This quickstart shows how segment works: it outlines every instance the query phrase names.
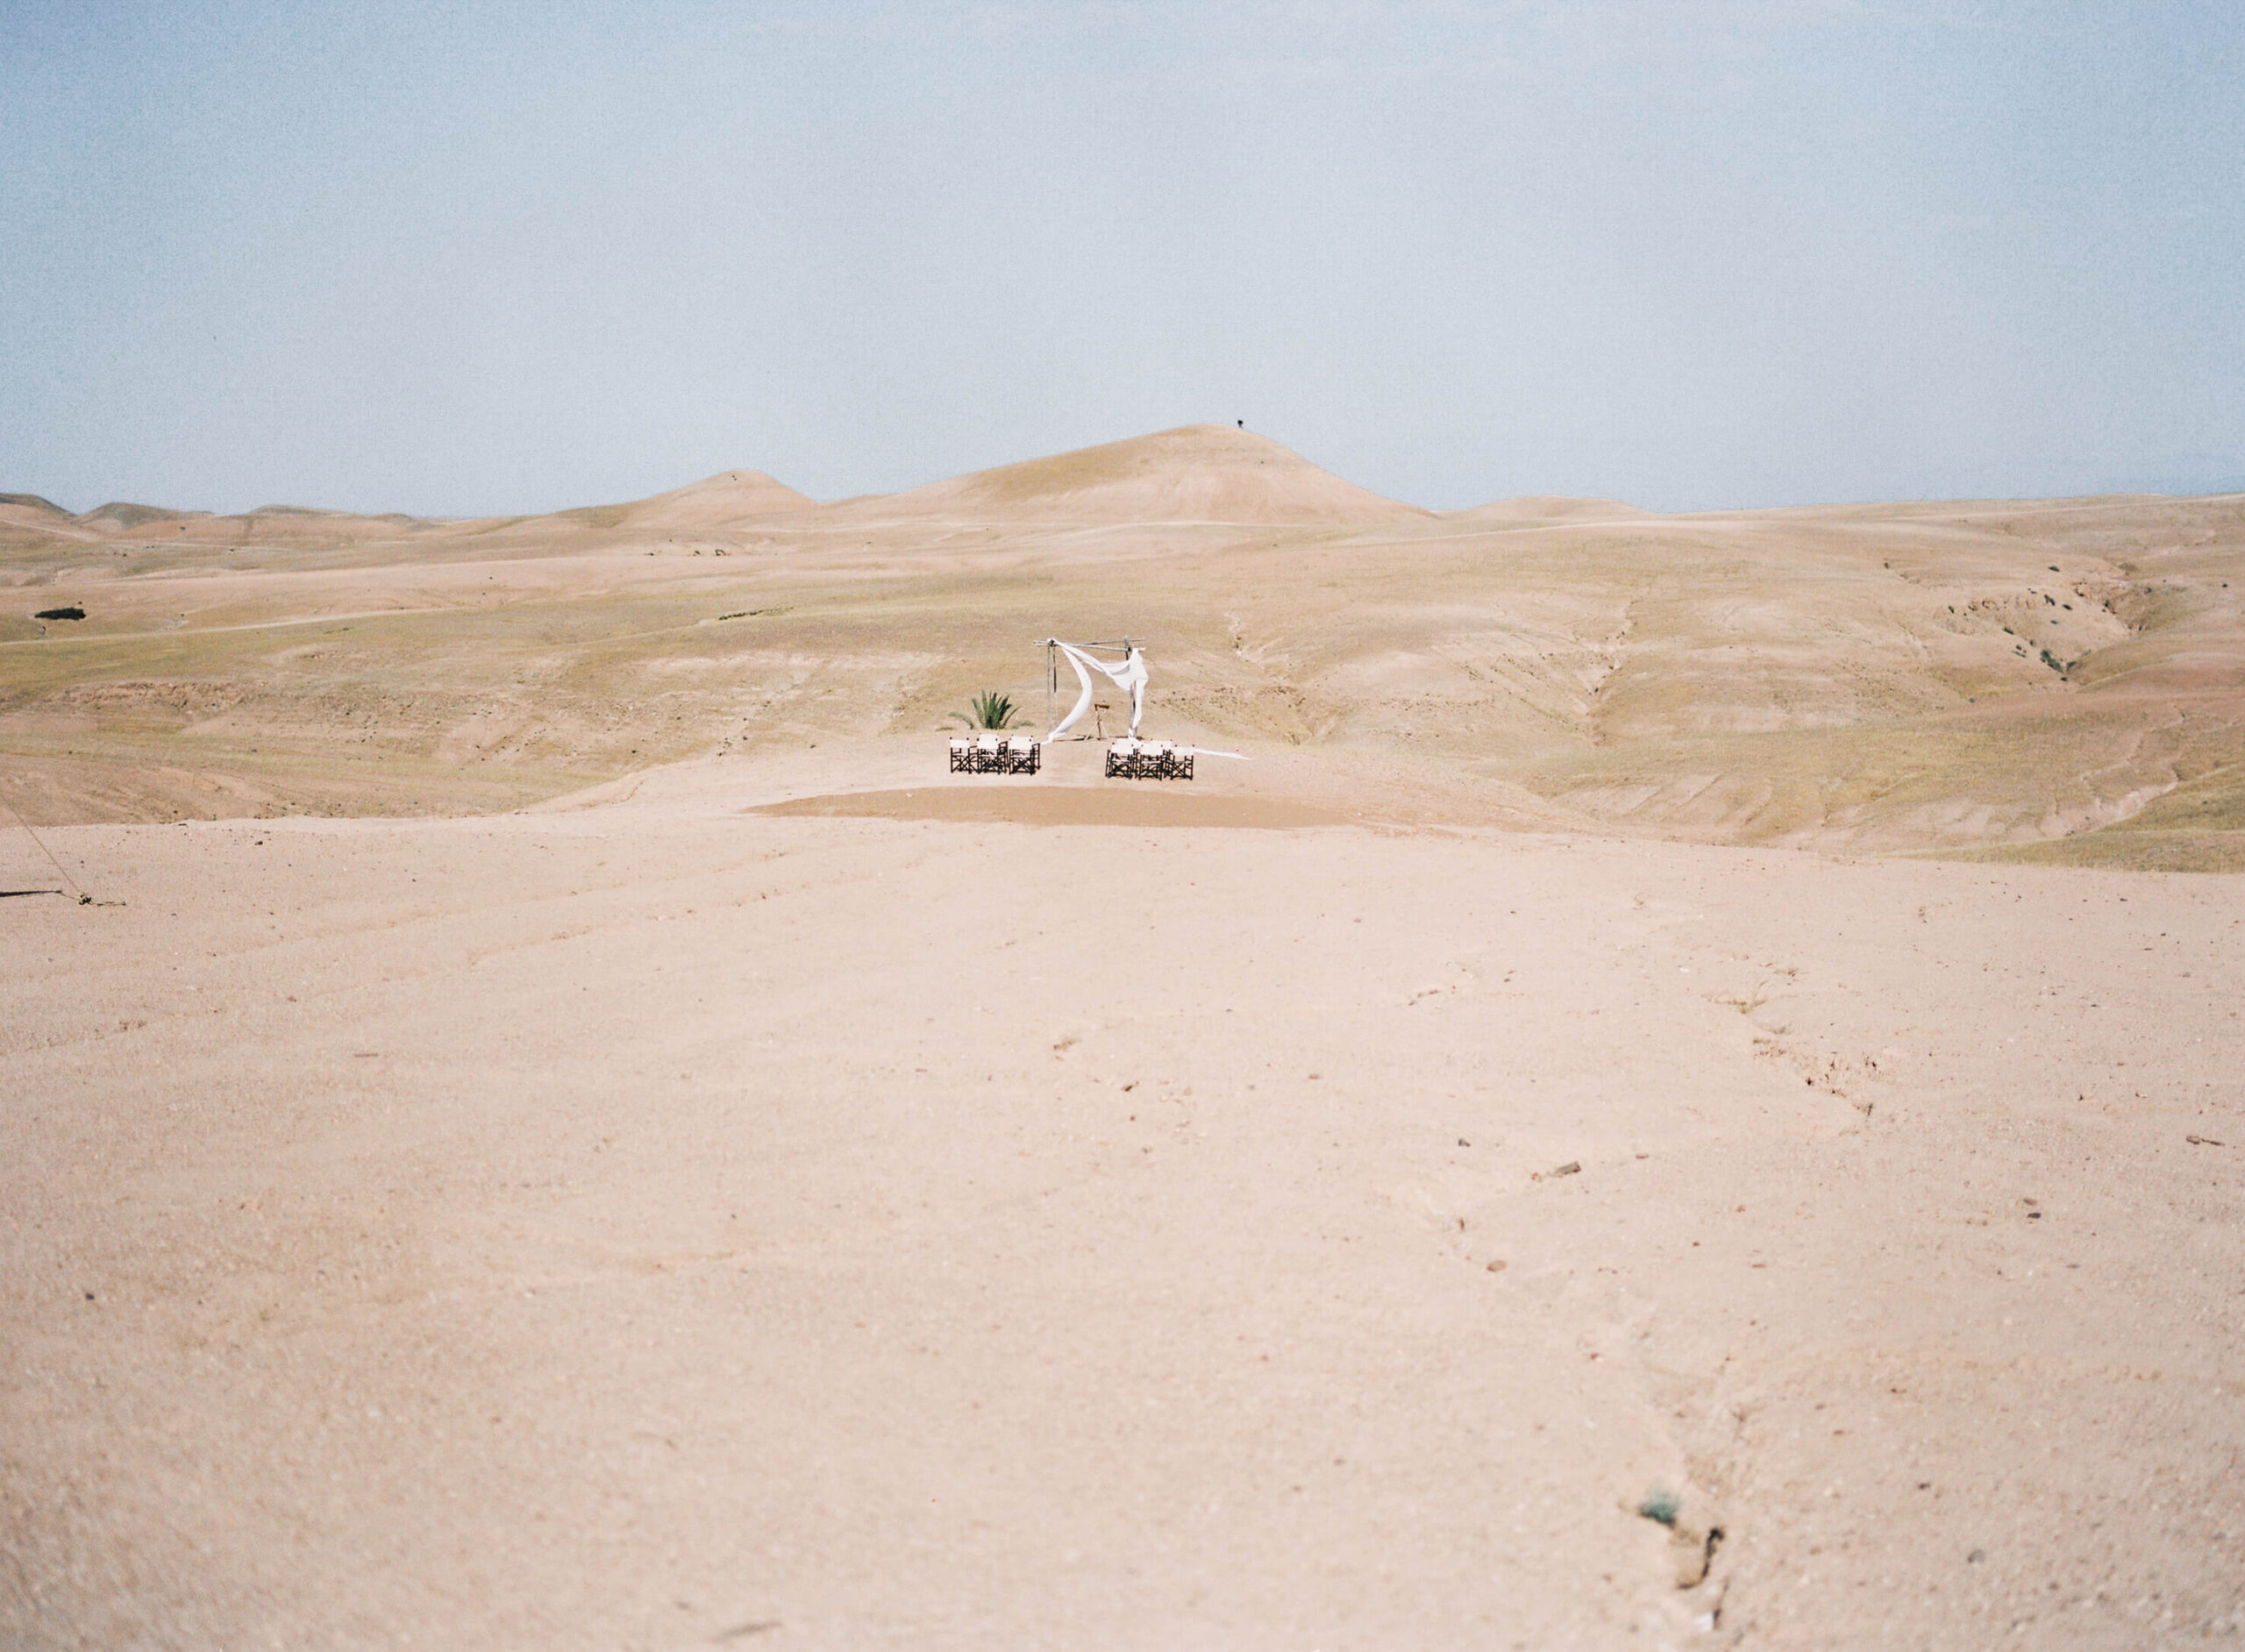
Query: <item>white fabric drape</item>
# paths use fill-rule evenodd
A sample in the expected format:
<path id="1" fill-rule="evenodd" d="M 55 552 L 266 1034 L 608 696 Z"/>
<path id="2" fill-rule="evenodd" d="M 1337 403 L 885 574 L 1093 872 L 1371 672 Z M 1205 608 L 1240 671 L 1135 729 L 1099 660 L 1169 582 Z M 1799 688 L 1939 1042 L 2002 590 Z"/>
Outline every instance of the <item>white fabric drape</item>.
<path id="1" fill-rule="evenodd" d="M 1142 651 L 1131 645 L 1121 665 L 1110 665 L 1076 645 L 1049 637 L 1047 646 L 1058 649 L 1068 659 L 1080 681 L 1082 689 L 1073 709 L 1045 737 L 1048 741 L 1057 739 L 1073 727 L 1093 703 L 1094 687 L 1087 667 L 1095 669 L 1130 694 L 1133 709 L 1129 733 L 1137 736 L 1143 715 L 1148 673 Z"/>

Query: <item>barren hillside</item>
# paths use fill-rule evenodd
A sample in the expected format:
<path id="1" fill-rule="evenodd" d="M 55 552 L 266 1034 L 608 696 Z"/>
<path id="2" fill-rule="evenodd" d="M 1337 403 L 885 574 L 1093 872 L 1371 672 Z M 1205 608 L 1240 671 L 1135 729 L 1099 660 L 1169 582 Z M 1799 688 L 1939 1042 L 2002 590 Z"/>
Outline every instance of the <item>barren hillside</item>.
<path id="1" fill-rule="evenodd" d="M 664 1648 L 1757 1648 L 1806 1652 L 2233 1645 L 2245 1625 L 2245 882 L 2156 869 L 2245 870 L 2245 499 L 2098 499 L 1657 516 L 1606 502 L 1534 498 L 1442 516 L 1372 499 L 1256 438 L 1197 428 L 833 506 L 744 470 L 635 503 L 460 523 L 0 505 L 0 800 L 40 830 L 1 819 L 0 1646 Z M 985 688 L 1046 714 L 1045 637 L 1140 641 L 1154 673 L 1147 732 L 1213 745 L 1191 784 L 1104 777 L 1097 743 L 1053 742 L 1037 776 L 951 775 L 938 729 Z"/>
<path id="2" fill-rule="evenodd" d="M 1245 750 L 1326 753 L 1304 781 L 1370 815 L 1576 826 L 1682 838 L 2204 867 L 2245 865 L 2245 498 L 2149 497 L 1849 507 L 1663 517 L 1607 502 L 1531 499 L 1439 516 L 1368 495 L 1258 437 L 1205 425 L 1020 464 L 896 495 L 821 507 L 756 472 L 734 472 L 649 500 L 543 517 L 440 524 L 289 511 L 220 518 L 112 506 L 75 519 L 12 504 L 0 623 L 0 787 L 26 818 L 46 822 L 279 811 L 448 813 L 514 805 L 696 754 L 741 761 L 816 742 L 923 739 L 972 691 L 995 686 L 1043 709 L 1044 636 L 1135 636 L 1148 645 L 1160 729 Z M 33 617 L 64 602 L 84 607 L 81 622 Z"/>

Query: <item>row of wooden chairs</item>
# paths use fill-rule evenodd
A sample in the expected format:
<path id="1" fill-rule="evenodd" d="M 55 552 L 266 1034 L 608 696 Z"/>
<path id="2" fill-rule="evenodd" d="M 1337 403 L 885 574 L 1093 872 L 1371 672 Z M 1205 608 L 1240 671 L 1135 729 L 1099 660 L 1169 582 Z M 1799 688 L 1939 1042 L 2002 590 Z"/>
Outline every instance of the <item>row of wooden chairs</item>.
<path id="1" fill-rule="evenodd" d="M 1194 751 L 1165 741 L 1151 742 L 1125 737 L 1110 742 L 1106 756 L 1105 773 L 1108 778 L 1173 780 L 1193 780 Z"/>
<path id="2" fill-rule="evenodd" d="M 974 737 L 955 737 L 950 740 L 950 772 L 956 773 L 1037 773 L 1040 767 L 1041 743 L 1033 737 L 985 732 Z"/>

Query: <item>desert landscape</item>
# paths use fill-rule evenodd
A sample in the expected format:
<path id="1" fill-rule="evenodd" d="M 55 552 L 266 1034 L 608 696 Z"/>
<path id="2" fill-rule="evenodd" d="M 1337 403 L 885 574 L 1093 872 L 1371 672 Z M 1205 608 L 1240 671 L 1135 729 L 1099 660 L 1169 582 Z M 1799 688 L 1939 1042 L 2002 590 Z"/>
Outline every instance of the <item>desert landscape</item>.
<path id="1" fill-rule="evenodd" d="M 29 1647 L 2184 1647 L 2245 1635 L 2245 495 L 1910 502 L 1662 516 L 1607 500 L 1534 496 L 1441 513 L 1377 495 L 1230 424 L 1189 426 L 881 495 L 822 503 L 747 468 L 631 503 L 464 522 L 273 507 L 239 516 L 0 495 L 0 1075 L 11 1149 L 0 1160 L 0 1643 Z M 1152 669 L 1146 733 L 1234 752 L 1183 783 L 1104 779 L 1098 738 L 1052 744 L 1035 777 L 946 773 L 944 719 L 994 689 L 1045 727 L 1051 635 L 1138 641 Z M 1085 732 L 1120 733 L 1128 709 L 1110 688 Z"/>

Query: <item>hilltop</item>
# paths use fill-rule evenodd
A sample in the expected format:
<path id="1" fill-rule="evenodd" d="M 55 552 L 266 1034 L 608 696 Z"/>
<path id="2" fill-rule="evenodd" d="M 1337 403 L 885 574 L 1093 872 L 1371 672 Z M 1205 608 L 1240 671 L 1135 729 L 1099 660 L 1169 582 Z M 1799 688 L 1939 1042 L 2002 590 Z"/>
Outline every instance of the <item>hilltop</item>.
<path id="1" fill-rule="evenodd" d="M 838 508 L 864 518 L 954 517 L 966 521 L 1024 522 L 1047 520 L 1099 524 L 1219 523 L 1337 525 L 1425 520 L 1434 514 L 1369 492 L 1326 472 L 1272 440 L 1232 427 L 1201 424 L 989 469 L 898 494 L 853 500 Z"/>

